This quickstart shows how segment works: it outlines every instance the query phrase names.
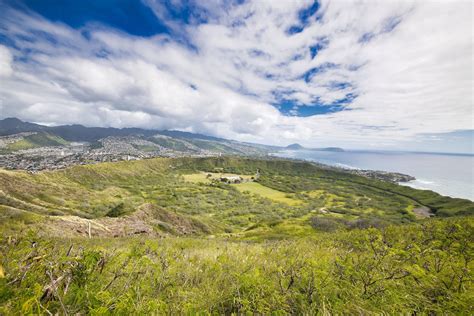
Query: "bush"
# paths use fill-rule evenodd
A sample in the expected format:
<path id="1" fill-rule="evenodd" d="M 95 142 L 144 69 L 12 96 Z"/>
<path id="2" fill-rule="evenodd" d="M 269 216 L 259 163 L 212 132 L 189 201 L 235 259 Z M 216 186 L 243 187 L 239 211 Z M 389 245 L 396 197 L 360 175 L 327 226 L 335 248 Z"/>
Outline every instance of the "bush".
<path id="1" fill-rule="evenodd" d="M 353 229 L 358 229 L 377 228 L 382 228 L 386 226 L 387 226 L 387 222 L 384 221 L 376 218 L 361 218 L 352 221 L 348 221 L 346 224 L 348 228 Z"/>
<path id="2" fill-rule="evenodd" d="M 106 216 L 109 217 L 117 217 L 122 216 L 126 214 L 124 203 L 119 203 L 119 204 L 115 206 L 108 212 L 107 212 Z"/>
<path id="3" fill-rule="evenodd" d="M 328 232 L 336 231 L 336 230 L 344 228 L 346 224 L 346 220 L 341 219 L 337 218 L 321 217 L 312 217 L 311 220 L 311 226 L 315 229 L 319 231 Z"/>

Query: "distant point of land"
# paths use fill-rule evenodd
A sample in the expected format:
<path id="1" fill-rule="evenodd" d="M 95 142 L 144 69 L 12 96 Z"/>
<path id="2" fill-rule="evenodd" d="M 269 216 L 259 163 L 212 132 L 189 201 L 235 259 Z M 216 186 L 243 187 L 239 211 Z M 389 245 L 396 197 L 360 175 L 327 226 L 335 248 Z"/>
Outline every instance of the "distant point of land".
<path id="1" fill-rule="evenodd" d="M 340 152 L 344 152 L 344 149 L 343 149 L 339 147 L 334 147 L 316 148 L 307 148 L 297 143 L 295 143 L 285 147 L 285 149 L 290 150 L 303 150 L 322 151 Z"/>
<path id="2" fill-rule="evenodd" d="M 293 150 L 301 150 L 306 148 L 301 145 L 297 143 L 293 143 L 295 144 L 288 145 L 286 148 L 286 149 Z"/>

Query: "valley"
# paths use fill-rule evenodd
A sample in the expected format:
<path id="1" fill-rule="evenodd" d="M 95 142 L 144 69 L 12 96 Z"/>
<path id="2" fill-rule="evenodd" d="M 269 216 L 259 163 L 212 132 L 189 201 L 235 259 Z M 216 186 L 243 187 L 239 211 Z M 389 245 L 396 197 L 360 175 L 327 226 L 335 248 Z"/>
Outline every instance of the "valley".
<path id="1" fill-rule="evenodd" d="M 48 311 L 75 313 L 120 313 L 160 311 L 164 313 L 190 313 L 201 311 L 212 313 L 267 313 L 279 311 L 283 313 L 379 313 L 382 302 L 384 311 L 400 312 L 416 310 L 421 313 L 450 310 L 454 313 L 468 309 L 472 287 L 472 247 L 474 203 L 468 200 L 449 198 L 430 191 L 422 191 L 306 162 L 277 159 L 234 157 L 183 157 L 100 163 L 32 174 L 24 171 L 0 170 L 1 257 L 0 266 L 5 275 L 0 278 L 0 313 L 44 313 Z M 402 299 L 408 294 L 415 298 L 409 301 Z M 440 292 L 450 299 L 439 299 Z M 85 298 L 85 291 L 95 299 Z"/>

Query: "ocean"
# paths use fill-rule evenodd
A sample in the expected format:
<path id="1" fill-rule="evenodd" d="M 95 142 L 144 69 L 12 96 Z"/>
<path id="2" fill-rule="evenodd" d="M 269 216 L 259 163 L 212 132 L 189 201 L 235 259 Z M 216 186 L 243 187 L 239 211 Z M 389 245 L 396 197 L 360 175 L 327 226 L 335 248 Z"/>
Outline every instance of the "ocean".
<path id="1" fill-rule="evenodd" d="M 416 180 L 400 184 L 410 186 L 419 189 L 426 189 L 434 191 L 447 196 L 463 198 L 469 199 L 474 201 L 474 155 L 423 153 L 379 151 L 351 151 L 337 152 L 321 151 L 299 150 L 286 150 L 272 154 L 275 156 L 314 161 L 329 165 L 346 168 L 375 170 L 404 173 L 413 176 Z"/>

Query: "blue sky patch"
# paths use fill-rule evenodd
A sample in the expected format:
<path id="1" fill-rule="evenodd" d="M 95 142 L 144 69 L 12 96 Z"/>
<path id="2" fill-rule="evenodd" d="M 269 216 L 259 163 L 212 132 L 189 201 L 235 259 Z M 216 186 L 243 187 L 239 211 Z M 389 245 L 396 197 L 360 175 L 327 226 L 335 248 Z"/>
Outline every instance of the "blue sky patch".
<path id="1" fill-rule="evenodd" d="M 275 105 L 283 115 L 290 116 L 307 117 L 317 115 L 322 115 L 327 114 L 334 113 L 346 110 L 343 105 L 336 104 L 332 105 L 319 104 L 309 105 L 297 105 L 295 101 L 291 100 L 285 100 L 276 105 Z"/>
<path id="2" fill-rule="evenodd" d="M 327 38 L 323 38 L 317 43 L 309 47 L 311 58 L 312 59 L 313 59 L 317 56 L 319 52 L 327 47 L 329 43 L 329 41 Z"/>
<path id="3" fill-rule="evenodd" d="M 314 1 L 312 5 L 299 11 L 298 13 L 298 17 L 301 24 L 305 25 L 309 23 L 308 22 L 309 18 L 315 14 L 317 14 L 316 13 L 320 7 L 320 5 L 318 1 Z"/>
<path id="4" fill-rule="evenodd" d="M 103 24 L 123 31 L 133 35 L 142 36 L 150 36 L 161 33 L 169 33 L 168 27 L 163 23 L 158 20 L 152 10 L 140 1 L 132 0 L 100 0 L 96 1 L 80 0 L 63 0 L 59 1 L 53 0 L 25 0 L 21 1 L 10 1 L 13 7 L 22 8 L 27 8 L 39 14 L 52 21 L 58 21 L 66 24 L 74 28 L 80 28 L 91 22 L 98 22 Z"/>
<path id="5" fill-rule="evenodd" d="M 339 67 L 336 64 L 332 63 L 325 63 L 317 67 L 314 67 L 305 72 L 302 76 L 306 83 L 309 83 L 313 77 L 319 73 L 321 73 L 331 69 Z"/>
<path id="6" fill-rule="evenodd" d="M 321 102 L 319 98 L 316 98 L 315 102 L 311 104 L 300 104 L 295 100 L 290 98 L 286 98 L 285 95 L 290 95 L 290 92 L 282 93 L 274 92 L 277 101 L 273 104 L 283 115 L 290 116 L 306 117 L 316 115 L 321 115 L 350 110 L 346 106 L 352 102 L 357 96 L 356 94 L 350 93 L 344 97 L 331 103 L 327 103 Z"/>
<path id="7" fill-rule="evenodd" d="M 384 22 L 380 31 L 376 32 L 376 31 L 367 32 L 363 34 L 359 38 L 358 42 L 363 44 L 369 42 L 376 37 L 382 34 L 391 32 L 401 23 L 402 19 L 400 16 L 393 16 L 384 21 Z"/>
<path id="8" fill-rule="evenodd" d="M 298 12 L 298 17 L 299 23 L 300 24 L 291 26 L 288 30 L 287 33 L 291 35 L 295 34 L 300 33 L 304 30 L 304 28 L 310 24 L 310 18 L 316 14 L 320 7 L 320 5 L 318 1 L 314 1 L 313 4 L 303 9 Z"/>
<path id="9" fill-rule="evenodd" d="M 352 86 L 351 83 L 347 82 L 332 82 L 329 86 L 330 90 L 342 90 L 353 87 Z"/>

